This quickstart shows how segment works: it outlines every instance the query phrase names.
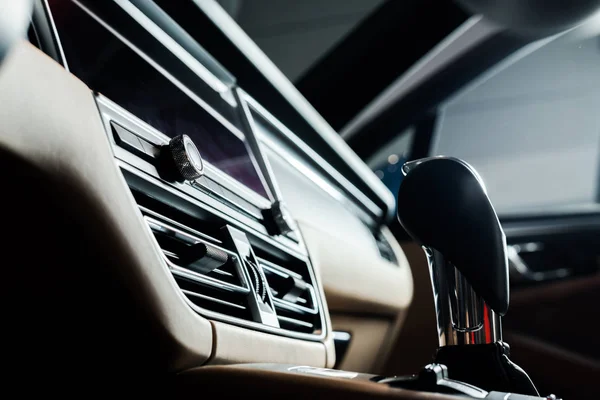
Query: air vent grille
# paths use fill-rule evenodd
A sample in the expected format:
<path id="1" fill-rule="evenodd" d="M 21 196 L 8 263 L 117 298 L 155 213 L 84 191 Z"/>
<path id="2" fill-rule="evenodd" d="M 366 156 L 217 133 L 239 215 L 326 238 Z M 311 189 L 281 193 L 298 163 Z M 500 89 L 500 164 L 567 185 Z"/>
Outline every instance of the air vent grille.
<path id="1" fill-rule="evenodd" d="M 208 318 L 263 331 L 309 340 L 321 340 L 326 333 L 324 329 L 325 323 L 319 296 L 314 287 L 315 283 L 313 272 L 307 260 L 286 252 L 278 246 L 273 246 L 210 215 L 194 216 L 136 190 L 132 190 L 146 224 L 162 253 L 165 262 L 190 306 L 198 313 Z"/>
<path id="2" fill-rule="evenodd" d="M 309 274 L 303 275 L 263 259 L 259 259 L 269 286 L 280 324 L 283 328 L 306 333 L 313 333 L 321 329 L 318 302 L 314 287 L 310 282 L 310 278 Z"/>
<path id="3" fill-rule="evenodd" d="M 375 236 L 376 243 L 380 254 L 382 258 L 394 264 L 398 265 L 398 261 L 394 252 L 390 244 L 381 233 Z"/>
<path id="4" fill-rule="evenodd" d="M 208 236 L 160 216 L 147 209 L 140 207 L 144 215 L 144 218 L 163 253 L 166 262 L 183 292 L 191 303 L 204 309 L 248 320 L 252 320 L 247 298 L 250 291 L 248 284 L 235 252 L 226 248 L 220 240 Z M 225 256 L 221 259 L 208 263 L 200 261 L 188 261 L 182 262 L 197 245 L 203 245 L 210 252 Z"/>

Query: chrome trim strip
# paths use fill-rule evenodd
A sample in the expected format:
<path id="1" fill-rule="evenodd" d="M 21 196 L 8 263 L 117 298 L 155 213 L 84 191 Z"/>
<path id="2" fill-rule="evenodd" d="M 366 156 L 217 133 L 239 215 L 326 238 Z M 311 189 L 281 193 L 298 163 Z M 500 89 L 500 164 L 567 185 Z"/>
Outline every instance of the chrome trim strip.
<path id="1" fill-rule="evenodd" d="M 250 289 L 241 287 L 200 275 L 190 270 L 185 269 L 177 266 L 173 264 L 165 257 L 163 257 L 166 262 L 169 269 L 172 274 L 195 282 L 220 289 L 226 291 L 239 294 L 246 295 L 250 293 Z"/>
<path id="2" fill-rule="evenodd" d="M 551 270 L 539 271 L 532 271 L 520 255 L 520 253 L 530 253 L 543 251 L 543 243 L 539 242 L 531 242 L 527 243 L 521 243 L 507 246 L 507 256 L 509 263 L 510 278 L 518 282 L 527 281 L 542 282 L 546 280 L 549 280 L 565 278 L 574 272 L 568 268 L 560 268 Z"/>
<path id="3" fill-rule="evenodd" d="M 350 341 L 352 337 L 350 333 L 349 332 L 341 331 L 332 331 L 334 340 L 346 341 L 346 342 Z"/>
<path id="4" fill-rule="evenodd" d="M 236 127 L 195 93 L 191 90 L 155 61 L 155 60 L 148 56 L 136 46 L 90 10 L 83 5 L 77 0 L 71 0 L 90 16 L 106 29 L 114 36 L 127 46 L 145 61 L 154 68 L 174 85 L 210 114 L 227 128 L 235 135 L 242 140 L 245 140 L 245 135 Z"/>
<path id="5" fill-rule="evenodd" d="M 251 150 L 253 150 L 249 153 L 254 154 L 253 161 L 256 165 L 258 170 L 262 171 L 261 177 L 263 178 L 263 183 L 269 195 L 271 202 L 273 203 L 282 201 L 282 197 L 281 192 L 274 178 L 274 174 L 268 159 L 261 149 L 261 143 L 257 134 L 258 129 L 257 128 L 253 117 L 244 98 L 245 94 L 241 89 L 237 88 L 234 90 L 234 94 L 240 105 L 244 119 L 243 120 L 246 125 L 247 131 L 252 133 L 248 137 L 247 141 Z"/>
<path id="6" fill-rule="evenodd" d="M 189 296 L 197 297 L 202 299 L 211 301 L 228 306 L 244 310 L 246 310 L 246 308 L 242 306 L 209 296 L 203 295 L 202 294 L 191 291 L 184 289 L 180 289 L 183 293 Z"/>
<path id="7" fill-rule="evenodd" d="M 313 160 L 322 168 L 330 178 L 336 182 L 350 195 L 357 201 L 371 212 L 374 216 L 379 217 L 383 216 L 383 211 L 378 207 L 363 193 L 359 190 L 324 159 L 314 151 L 249 95 L 242 91 L 243 95 L 242 99 L 246 101 L 249 106 L 262 117 L 266 119 L 269 123 L 296 146 L 297 149 Z M 274 151 L 283 155 L 286 160 L 294 167 L 302 172 L 312 168 L 306 165 L 302 160 L 285 150 L 269 137 L 268 133 L 255 128 L 253 131 L 257 138 L 262 141 Z M 315 171 L 311 171 L 310 179 L 328 193 L 341 192 L 330 183 L 323 178 L 315 178 L 321 174 Z"/>
<path id="8" fill-rule="evenodd" d="M 282 308 L 292 312 L 301 313 L 306 313 L 316 315 L 319 313 L 315 306 L 315 308 L 311 309 L 280 299 L 274 298 L 273 301 L 277 309 L 278 308 Z M 307 288 L 310 292 L 310 296 L 314 298 L 314 290 L 311 285 Z"/>
<path id="9" fill-rule="evenodd" d="M 215 238 L 209 236 L 198 231 L 181 224 L 169 218 L 155 212 L 145 207 L 138 205 L 138 207 L 142 212 L 142 214 L 148 214 L 155 218 L 158 218 L 180 229 L 189 231 L 193 235 L 197 236 L 209 242 L 220 244 L 223 242 Z"/>
<path id="10" fill-rule="evenodd" d="M 120 0 L 112 0 L 120 7 L 156 39 L 159 41 L 195 73 L 214 90 L 219 93 L 224 93 L 230 90 L 230 87 L 225 84 L 203 65 L 162 29 L 135 5 L 128 1 Z"/>
<path id="11" fill-rule="evenodd" d="M 133 4 L 180 45 L 195 59 L 212 73 L 219 80 L 229 87 L 233 87 L 236 82 L 235 77 L 221 64 L 211 55 L 186 31 L 167 13 L 153 1 L 143 0 L 128 0 Z"/>
<path id="12" fill-rule="evenodd" d="M 278 320 L 290 323 L 298 326 L 302 326 L 308 328 L 314 328 L 314 325 L 310 323 L 292 318 L 287 317 L 278 315 L 277 318 Z"/>
<path id="13" fill-rule="evenodd" d="M 304 279 L 300 274 L 296 273 L 262 258 L 257 257 L 257 259 L 262 266 L 272 272 L 284 278 L 290 276 L 295 277 L 299 279 Z"/>
<path id="14" fill-rule="evenodd" d="M 43 0 L 43 4 L 44 10 L 47 16 L 53 33 L 56 41 L 56 43 L 63 67 L 69 72 L 69 69 L 60 39 L 56 26 L 54 22 L 54 19 L 47 0 Z"/>

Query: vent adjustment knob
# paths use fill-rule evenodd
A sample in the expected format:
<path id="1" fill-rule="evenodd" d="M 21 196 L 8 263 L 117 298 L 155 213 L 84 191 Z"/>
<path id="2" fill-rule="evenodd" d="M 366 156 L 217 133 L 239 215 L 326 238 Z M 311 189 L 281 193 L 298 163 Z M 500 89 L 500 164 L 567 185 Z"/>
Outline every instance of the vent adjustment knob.
<path id="1" fill-rule="evenodd" d="M 199 151 L 189 136 L 184 134 L 173 137 L 168 144 L 161 147 L 160 162 L 160 173 L 163 179 L 180 182 L 196 180 L 203 175 L 204 165 Z"/>

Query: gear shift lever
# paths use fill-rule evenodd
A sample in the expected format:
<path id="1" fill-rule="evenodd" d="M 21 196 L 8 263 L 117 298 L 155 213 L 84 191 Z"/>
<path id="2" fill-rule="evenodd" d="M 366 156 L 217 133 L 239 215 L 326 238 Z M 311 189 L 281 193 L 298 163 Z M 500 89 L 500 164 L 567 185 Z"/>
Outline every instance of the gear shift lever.
<path id="1" fill-rule="evenodd" d="M 501 317 L 507 312 L 509 304 L 509 284 L 505 236 L 482 180 L 474 169 L 462 160 L 446 157 L 432 157 L 405 163 L 402 169 L 404 177 L 398 193 L 398 216 L 401 224 L 413 239 L 422 245 L 428 258 L 436 311 L 439 346 L 435 361 L 447 365 L 450 378 L 467 382 L 486 389 L 537 395 L 537 391 L 525 373 L 508 359 L 508 346 L 502 342 Z"/>
<path id="2" fill-rule="evenodd" d="M 508 273 L 505 236 L 489 199 L 482 181 L 472 167 L 460 160 L 442 157 L 435 157 L 406 163 L 402 168 L 405 177 L 399 190 L 398 199 L 398 215 L 401 223 L 410 235 L 425 247 L 430 266 L 438 322 L 439 346 L 490 343 L 502 340 L 500 317 L 506 313 L 509 302 Z"/>

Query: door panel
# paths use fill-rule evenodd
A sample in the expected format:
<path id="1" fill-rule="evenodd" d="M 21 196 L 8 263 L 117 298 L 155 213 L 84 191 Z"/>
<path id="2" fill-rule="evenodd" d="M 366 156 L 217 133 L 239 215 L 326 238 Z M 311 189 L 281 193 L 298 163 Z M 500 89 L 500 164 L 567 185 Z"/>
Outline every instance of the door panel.
<path id="1" fill-rule="evenodd" d="M 506 218 L 502 220 L 509 247 L 509 263 L 511 274 L 511 302 L 509 311 L 504 319 L 504 338 L 511 346 L 511 358 L 528 372 L 541 393 L 554 393 L 565 398 L 599 398 L 600 390 L 594 377 L 600 376 L 600 349 L 596 327 L 600 312 L 597 306 L 600 302 L 600 215 L 588 213 L 515 218 Z"/>

